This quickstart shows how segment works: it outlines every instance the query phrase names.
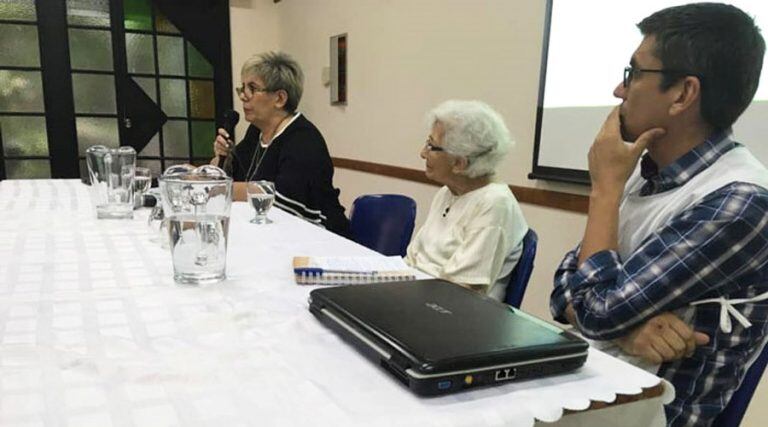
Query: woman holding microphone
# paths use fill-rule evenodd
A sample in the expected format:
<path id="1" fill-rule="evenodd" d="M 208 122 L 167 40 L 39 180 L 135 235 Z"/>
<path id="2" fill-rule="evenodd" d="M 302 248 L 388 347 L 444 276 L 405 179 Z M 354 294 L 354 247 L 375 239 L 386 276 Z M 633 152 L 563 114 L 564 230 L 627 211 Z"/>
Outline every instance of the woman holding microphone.
<path id="1" fill-rule="evenodd" d="M 348 236 L 348 222 L 338 198 L 339 190 L 333 187 L 333 165 L 325 142 L 319 130 L 297 110 L 303 89 L 303 74 L 298 64 L 285 53 L 268 52 L 251 58 L 243 64 L 241 72 L 242 84 L 236 90 L 243 105 L 244 118 L 250 125 L 243 140 L 235 146 L 225 129 L 220 128 L 214 144 L 215 157 L 211 161 L 212 165 L 223 166 L 225 157 L 229 156 L 232 167 L 231 175 L 234 181 L 234 196 L 236 200 L 246 200 L 245 182 L 264 179 L 275 183 L 275 205 L 288 212 L 343 236 Z"/>

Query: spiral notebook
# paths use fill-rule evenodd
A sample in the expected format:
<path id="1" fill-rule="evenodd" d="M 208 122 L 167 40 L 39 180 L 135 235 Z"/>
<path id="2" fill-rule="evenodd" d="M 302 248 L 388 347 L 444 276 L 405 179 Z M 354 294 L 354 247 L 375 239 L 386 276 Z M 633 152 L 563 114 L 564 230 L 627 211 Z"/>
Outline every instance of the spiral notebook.
<path id="1" fill-rule="evenodd" d="M 301 256 L 293 258 L 293 265 L 296 283 L 309 285 L 322 284 L 334 285 L 339 284 L 359 284 L 394 281 L 413 280 L 417 278 L 416 271 L 407 265 L 400 256 L 338 257 L 318 257 Z"/>

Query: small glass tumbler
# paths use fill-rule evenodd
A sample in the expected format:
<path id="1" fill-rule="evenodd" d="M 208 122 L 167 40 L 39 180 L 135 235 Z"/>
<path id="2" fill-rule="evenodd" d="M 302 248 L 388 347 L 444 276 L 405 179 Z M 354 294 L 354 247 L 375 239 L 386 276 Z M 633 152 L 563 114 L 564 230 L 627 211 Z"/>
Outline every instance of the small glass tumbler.
<path id="1" fill-rule="evenodd" d="M 250 220 L 251 223 L 258 224 L 268 224 L 273 222 L 267 218 L 267 214 L 274 202 L 275 196 L 275 187 L 274 183 L 269 181 L 260 180 L 258 181 L 249 181 L 246 188 L 248 201 L 250 205 L 254 208 L 255 214 L 254 218 Z"/>
<path id="2" fill-rule="evenodd" d="M 151 186 L 151 170 L 144 167 L 135 167 L 134 172 L 133 188 L 134 196 L 134 210 L 143 207 L 144 201 L 144 196 L 149 190 Z"/>
<path id="3" fill-rule="evenodd" d="M 131 147 L 125 146 L 117 148 L 111 148 L 101 145 L 90 146 L 86 151 L 86 159 L 89 175 L 91 197 L 98 219 L 132 219 L 134 206 L 133 191 L 136 157 L 136 151 Z"/>

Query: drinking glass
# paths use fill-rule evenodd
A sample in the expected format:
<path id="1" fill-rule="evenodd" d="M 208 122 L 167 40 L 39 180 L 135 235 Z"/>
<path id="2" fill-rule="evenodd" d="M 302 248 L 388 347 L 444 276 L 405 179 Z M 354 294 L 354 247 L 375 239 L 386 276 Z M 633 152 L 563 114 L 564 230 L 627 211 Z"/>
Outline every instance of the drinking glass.
<path id="1" fill-rule="evenodd" d="M 255 212 L 255 217 L 249 222 L 256 224 L 268 224 L 273 222 L 267 218 L 267 213 L 273 204 L 275 196 L 275 186 L 273 182 L 262 180 L 257 181 L 249 181 L 246 188 L 248 200 Z"/>
<path id="2" fill-rule="evenodd" d="M 151 173 L 150 169 L 143 167 L 135 167 L 133 186 L 134 198 L 134 208 L 142 208 L 144 201 L 144 196 L 149 190 L 151 186 Z"/>
<path id="3" fill-rule="evenodd" d="M 101 145 L 90 146 L 86 151 L 86 158 L 90 181 L 91 196 L 97 215 L 97 219 L 132 219 L 134 202 L 133 195 L 134 172 L 136 161 L 136 152 L 132 147 L 124 146 L 117 148 L 111 148 Z"/>

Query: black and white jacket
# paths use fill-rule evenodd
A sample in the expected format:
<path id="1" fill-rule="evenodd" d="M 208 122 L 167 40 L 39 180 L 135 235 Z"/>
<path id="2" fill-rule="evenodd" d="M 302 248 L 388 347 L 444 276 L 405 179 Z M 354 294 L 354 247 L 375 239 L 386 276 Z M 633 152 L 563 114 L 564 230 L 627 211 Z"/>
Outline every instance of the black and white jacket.
<path id="1" fill-rule="evenodd" d="M 274 182 L 276 189 L 275 205 L 288 212 L 343 236 L 348 236 L 349 224 L 338 198 L 340 191 L 332 186 L 334 168 L 326 144 L 319 130 L 300 113 L 296 113 L 287 127 L 275 137 L 268 147 L 262 147 L 259 142 L 260 130 L 251 124 L 248 129 L 244 138 L 237 146 L 232 164 L 232 176 L 234 181 L 267 180 Z"/>

